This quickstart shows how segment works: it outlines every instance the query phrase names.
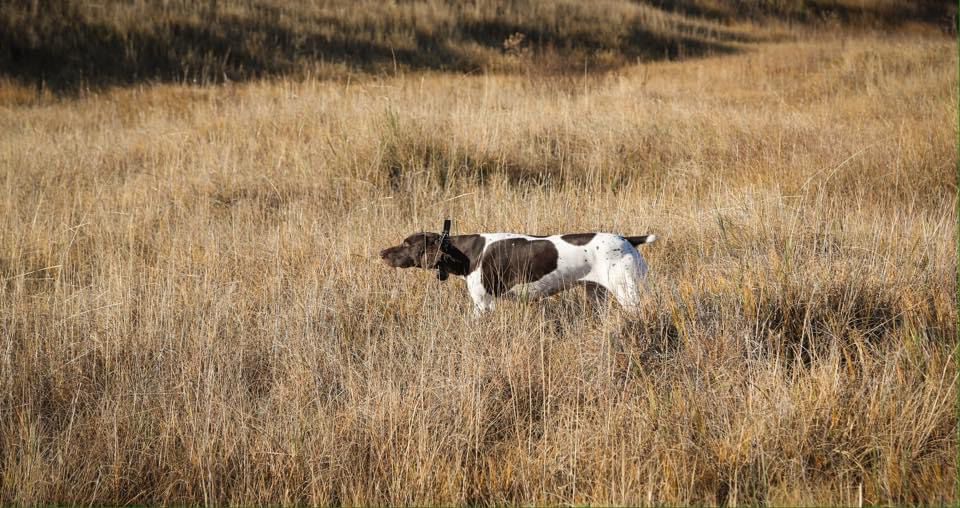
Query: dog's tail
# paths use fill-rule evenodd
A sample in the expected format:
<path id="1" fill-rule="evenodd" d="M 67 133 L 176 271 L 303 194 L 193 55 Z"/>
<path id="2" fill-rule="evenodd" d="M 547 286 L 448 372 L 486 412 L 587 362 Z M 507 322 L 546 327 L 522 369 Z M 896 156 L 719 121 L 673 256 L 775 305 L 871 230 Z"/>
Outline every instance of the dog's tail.
<path id="1" fill-rule="evenodd" d="M 634 246 L 637 246 L 654 242 L 656 239 L 656 235 L 650 234 L 652 235 L 634 236 L 623 237 Z"/>

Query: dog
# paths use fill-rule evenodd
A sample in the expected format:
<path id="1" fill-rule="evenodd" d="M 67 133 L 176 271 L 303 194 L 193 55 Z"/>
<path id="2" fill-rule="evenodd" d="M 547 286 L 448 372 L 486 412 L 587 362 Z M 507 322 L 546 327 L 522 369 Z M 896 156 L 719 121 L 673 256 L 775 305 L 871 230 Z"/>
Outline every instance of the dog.
<path id="1" fill-rule="evenodd" d="M 474 304 L 475 315 L 480 315 L 495 308 L 495 298 L 539 299 L 558 293 L 576 285 L 584 285 L 594 303 L 601 303 L 609 293 L 627 311 L 638 311 L 648 267 L 637 247 L 654 242 L 656 235 L 624 236 L 608 233 L 582 233 L 547 236 L 537 236 L 509 233 L 490 233 L 447 236 L 430 232 L 421 232 L 410 235 L 399 245 L 383 249 L 379 255 L 388 266 L 396 268 L 415 268 L 438 270 L 442 281 L 449 273 L 466 279 L 467 287 Z"/>

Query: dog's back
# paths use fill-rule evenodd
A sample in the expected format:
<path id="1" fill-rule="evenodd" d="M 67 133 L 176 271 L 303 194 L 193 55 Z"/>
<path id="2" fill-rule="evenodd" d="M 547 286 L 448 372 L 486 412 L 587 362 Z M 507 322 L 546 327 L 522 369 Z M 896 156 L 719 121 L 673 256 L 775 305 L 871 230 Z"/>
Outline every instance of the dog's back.
<path id="1" fill-rule="evenodd" d="M 621 303 L 637 301 L 639 286 L 647 271 L 647 265 L 636 247 L 655 241 L 655 235 L 625 237 L 609 233 L 582 233 L 546 236 L 537 236 L 512 233 L 490 233 L 481 235 L 487 240 L 479 262 L 480 283 L 491 296 L 518 295 L 528 298 L 545 297 L 581 283 L 597 284 L 609 289 Z"/>

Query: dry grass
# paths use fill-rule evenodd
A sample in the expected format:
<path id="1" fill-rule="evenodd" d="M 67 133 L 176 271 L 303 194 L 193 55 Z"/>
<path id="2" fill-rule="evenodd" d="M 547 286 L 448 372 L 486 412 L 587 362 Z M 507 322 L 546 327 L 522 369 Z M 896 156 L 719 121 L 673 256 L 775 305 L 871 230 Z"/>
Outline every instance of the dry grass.
<path id="1" fill-rule="evenodd" d="M 536 70 L 554 74 L 613 68 L 645 59 L 732 52 L 748 41 L 774 36 L 778 31 L 721 15 L 711 18 L 690 16 L 624 0 L 607 0 L 592 2 L 525 0 L 468 3 L 433 0 L 402 2 L 331 0 L 320 2 L 292 2 L 288 0 L 233 0 L 141 2 L 118 0 L 12 0 L 0 13 L 0 68 L 24 83 L 61 93 L 154 81 L 202 84 L 245 80 L 278 75 L 317 78 L 356 76 L 356 72 L 394 74 L 406 71 L 437 70 L 470 72 Z M 503 46 L 514 35 L 522 33 L 522 44 Z"/>
<path id="2" fill-rule="evenodd" d="M 355 77 L 367 73 L 395 74 L 408 71 L 509 72 L 523 71 L 555 75 L 610 70 L 648 60 L 733 53 L 752 42 L 792 37 L 797 27 L 913 31 L 930 34 L 956 33 L 956 3 L 946 0 L 901 1 L 895 0 L 655 0 L 646 3 L 629 0 L 511 0 L 456 2 L 445 0 L 406 0 L 398 3 L 375 0 L 327 0 L 311 2 L 284 0 L 167 0 L 150 2 L 121 0 L 7 0 L 0 12 L 0 73 L 42 90 L 74 94 L 109 86 L 159 82 L 202 84 L 244 81 L 269 76 L 321 79 Z"/>
<path id="3" fill-rule="evenodd" d="M 0 123 L 0 500 L 7 502 L 358 504 L 677 504 L 700 503 L 837 504 L 874 503 L 956 503 L 957 444 L 956 287 L 957 44 L 939 37 L 824 38 L 761 46 L 742 54 L 701 60 L 639 64 L 602 77 L 408 74 L 356 83 L 281 80 L 207 88 L 162 85 L 92 94 L 78 100 L 49 100 L 7 83 Z M 461 232 L 512 230 L 536 233 L 595 230 L 658 234 L 663 239 L 644 251 L 652 267 L 652 299 L 641 315 L 594 318 L 575 290 L 535 305 L 505 304 L 479 323 L 471 320 L 462 281 L 440 284 L 428 273 L 389 271 L 376 260 L 376 251 L 415 230 L 433 229 L 448 215 Z"/>

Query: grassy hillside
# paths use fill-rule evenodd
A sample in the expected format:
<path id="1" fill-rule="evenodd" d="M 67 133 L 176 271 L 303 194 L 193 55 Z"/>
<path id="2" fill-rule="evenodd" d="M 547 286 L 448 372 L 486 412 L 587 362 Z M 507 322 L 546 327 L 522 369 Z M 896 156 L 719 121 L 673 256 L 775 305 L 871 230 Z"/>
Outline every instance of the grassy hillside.
<path id="1" fill-rule="evenodd" d="M 590 2 L 528 0 L 457 2 L 430 0 L 398 2 L 331 0 L 320 2 L 292 2 L 288 0 L 167 0 L 160 2 L 53 0 L 10 0 L 0 10 L 0 73 L 22 84 L 63 93 L 146 82 L 217 83 L 273 76 L 341 77 L 361 73 L 393 73 L 406 70 L 436 70 L 461 72 L 518 71 L 556 74 L 615 69 L 634 62 L 736 52 L 752 42 L 789 37 L 796 28 L 812 29 L 903 30 L 955 33 L 956 4 L 948 1 L 903 2 L 892 0 L 853 1 L 791 0 L 736 2 L 725 0 L 658 0 L 646 3 L 617 0 Z"/>
<path id="2" fill-rule="evenodd" d="M 5 503 L 406 504 L 760 504 L 797 505 L 957 503 L 957 88 L 956 3 L 939 1 L 851 0 L 724 0 L 440 2 L 229 0 L 144 2 L 12 0 L 0 10 L 0 501 Z M 642 250 L 652 268 L 649 299 L 638 316 L 610 307 L 597 317 L 578 289 L 535 304 L 504 303 L 480 321 L 472 319 L 463 281 L 385 268 L 376 253 L 414 231 L 435 229 L 450 216 L 457 232 L 518 231 L 536 234 L 599 230 L 661 237 Z"/>
<path id="3" fill-rule="evenodd" d="M 953 38 L 932 35 L 822 36 L 782 43 L 752 43 L 751 50 L 698 60 L 642 63 L 601 75 L 403 73 L 356 82 L 285 79 L 211 87 L 174 84 L 107 90 L 75 100 L 40 100 L 10 83 L 0 89 L 0 501 L 25 503 L 448 504 L 821 504 L 956 503 L 957 451 L 956 279 L 957 47 Z M 376 253 L 412 231 L 434 229 L 451 216 L 458 232 L 511 230 L 538 233 L 601 230 L 662 237 L 643 251 L 652 268 L 650 298 L 639 317 L 611 308 L 603 319 L 594 317 L 579 290 L 536 304 L 505 303 L 482 321 L 473 321 L 462 280 L 439 284 L 432 274 L 386 269 Z M 383 31 L 382 38 L 414 50 L 418 35 Z M 505 62 L 512 57 L 476 43 L 484 62 Z M 219 2 L 220 17 L 245 15 L 237 3 Z M 729 41 L 739 28 L 717 24 L 715 40 Z M 487 20 L 495 9 L 480 6 L 473 17 Z M 649 8 L 619 6 L 638 16 Z"/>

